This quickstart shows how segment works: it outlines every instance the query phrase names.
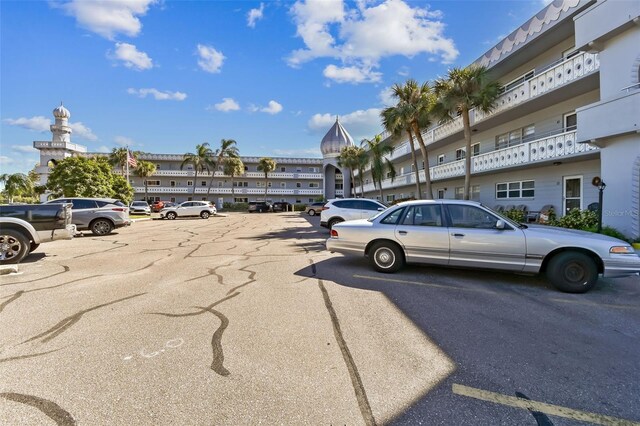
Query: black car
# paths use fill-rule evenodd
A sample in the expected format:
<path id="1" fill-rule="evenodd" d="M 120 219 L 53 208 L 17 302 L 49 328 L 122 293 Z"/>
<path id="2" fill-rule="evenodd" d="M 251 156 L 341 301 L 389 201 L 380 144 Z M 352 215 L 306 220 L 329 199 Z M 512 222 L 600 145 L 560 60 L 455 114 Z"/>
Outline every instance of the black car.
<path id="1" fill-rule="evenodd" d="M 291 204 L 287 202 L 274 202 L 272 206 L 272 211 L 275 212 L 284 212 L 292 210 L 291 208 Z"/>
<path id="2" fill-rule="evenodd" d="M 272 211 L 272 206 L 270 203 L 266 202 L 249 202 L 249 204 L 248 209 L 249 213 L 258 212 L 267 212 Z"/>

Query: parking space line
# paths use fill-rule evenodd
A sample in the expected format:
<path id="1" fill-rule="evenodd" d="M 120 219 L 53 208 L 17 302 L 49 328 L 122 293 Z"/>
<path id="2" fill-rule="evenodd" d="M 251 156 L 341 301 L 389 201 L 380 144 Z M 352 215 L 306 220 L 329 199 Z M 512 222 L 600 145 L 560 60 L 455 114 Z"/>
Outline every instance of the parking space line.
<path id="1" fill-rule="evenodd" d="M 597 303 L 582 301 L 565 299 L 557 298 L 551 298 L 550 301 L 555 302 L 574 304 L 579 305 L 599 307 L 605 307 L 617 309 L 630 310 L 640 310 L 640 306 L 624 305 L 611 304 Z"/>
<path id="2" fill-rule="evenodd" d="M 418 285 L 451 290 L 466 291 L 485 293 L 488 294 L 496 295 L 499 293 L 489 290 L 482 289 L 476 288 L 465 288 L 453 286 L 432 283 L 420 282 L 418 281 L 402 280 L 390 278 L 383 278 L 379 277 L 354 274 L 353 277 L 367 279 L 376 281 L 391 282 L 396 283 Z"/>
<path id="3" fill-rule="evenodd" d="M 457 384 L 453 383 L 452 388 L 453 393 L 459 395 L 494 403 L 544 413 L 554 416 L 592 423 L 592 424 L 618 426 L 640 426 L 640 423 L 610 416 L 582 411 L 560 406 L 510 396 Z"/>

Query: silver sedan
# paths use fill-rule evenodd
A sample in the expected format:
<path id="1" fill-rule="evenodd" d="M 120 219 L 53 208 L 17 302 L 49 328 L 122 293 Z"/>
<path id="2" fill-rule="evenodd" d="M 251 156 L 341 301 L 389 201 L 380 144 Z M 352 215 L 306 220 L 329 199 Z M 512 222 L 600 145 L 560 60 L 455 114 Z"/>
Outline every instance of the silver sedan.
<path id="1" fill-rule="evenodd" d="M 401 203 L 380 213 L 372 218 L 345 222 L 334 225 L 326 245 L 328 251 L 354 255 L 367 256 L 373 268 L 380 272 L 396 272 L 407 262 L 470 268 L 491 269 L 535 274 L 545 273 L 549 281 L 561 291 L 576 293 L 586 292 L 594 286 L 600 273 L 606 277 L 626 276 L 640 273 L 640 258 L 629 243 L 608 236 L 581 231 L 538 225 L 517 224 L 477 202 L 456 200 L 420 200 Z"/>

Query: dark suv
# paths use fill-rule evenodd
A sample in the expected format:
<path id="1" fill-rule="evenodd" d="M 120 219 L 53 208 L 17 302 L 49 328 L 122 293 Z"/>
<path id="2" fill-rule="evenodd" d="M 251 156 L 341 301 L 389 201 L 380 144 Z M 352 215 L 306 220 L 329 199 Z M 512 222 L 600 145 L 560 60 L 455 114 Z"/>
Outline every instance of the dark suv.
<path id="1" fill-rule="evenodd" d="M 272 211 L 272 206 L 270 203 L 266 202 L 249 202 L 249 204 L 248 209 L 249 213 L 258 212 L 267 212 Z"/>
<path id="2" fill-rule="evenodd" d="M 273 212 L 285 212 L 290 210 L 291 208 L 291 204 L 287 202 L 274 202 L 272 208 Z"/>

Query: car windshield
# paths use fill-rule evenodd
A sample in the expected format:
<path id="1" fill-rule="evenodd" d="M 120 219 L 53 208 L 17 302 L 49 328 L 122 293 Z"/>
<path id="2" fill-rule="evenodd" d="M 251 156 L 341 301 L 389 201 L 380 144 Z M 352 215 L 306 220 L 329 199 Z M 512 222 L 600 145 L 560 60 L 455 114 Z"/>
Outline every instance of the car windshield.
<path id="1" fill-rule="evenodd" d="M 378 213 L 371 217 L 367 219 L 370 223 L 371 222 L 377 218 L 382 214 L 385 213 L 383 214 L 389 213 L 390 209 L 391 208 L 387 208 L 383 210 L 378 212 Z"/>

